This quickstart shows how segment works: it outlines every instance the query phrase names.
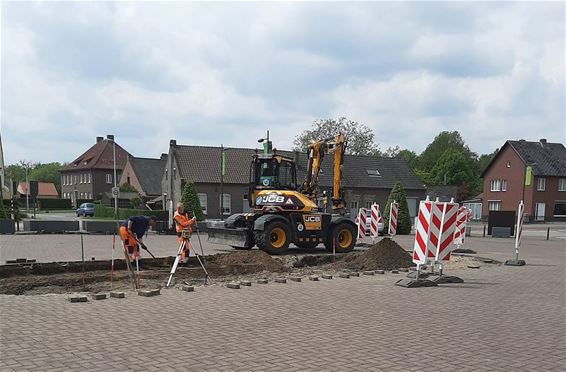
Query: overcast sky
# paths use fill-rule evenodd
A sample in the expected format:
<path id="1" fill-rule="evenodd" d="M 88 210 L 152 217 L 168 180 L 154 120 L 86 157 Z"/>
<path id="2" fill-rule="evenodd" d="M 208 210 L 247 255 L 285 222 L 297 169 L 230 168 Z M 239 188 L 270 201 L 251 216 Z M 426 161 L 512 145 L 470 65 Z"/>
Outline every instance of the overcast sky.
<path id="1" fill-rule="evenodd" d="M 314 119 L 344 116 L 370 126 L 381 149 L 396 145 L 419 152 L 442 130 L 459 130 L 474 152 L 487 153 L 502 145 L 506 139 L 548 140 L 565 143 L 565 6 L 564 2 L 482 3 L 443 2 L 439 3 L 143 3 L 1 3 L 1 133 L 7 165 L 21 160 L 70 162 L 95 142 L 95 137 L 115 134 L 117 142 L 135 156 L 156 157 L 168 150 L 169 139 L 177 139 L 177 143 L 253 147 L 268 128 L 276 148 L 291 148 L 294 137 L 309 127 Z"/>

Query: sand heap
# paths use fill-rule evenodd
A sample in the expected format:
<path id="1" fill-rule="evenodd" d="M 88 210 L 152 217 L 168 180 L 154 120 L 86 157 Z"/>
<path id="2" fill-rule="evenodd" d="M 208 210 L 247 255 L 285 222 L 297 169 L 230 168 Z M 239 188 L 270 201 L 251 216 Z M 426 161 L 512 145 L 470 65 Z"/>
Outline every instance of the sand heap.
<path id="1" fill-rule="evenodd" d="M 268 271 L 273 272 L 283 272 L 288 270 L 280 261 L 274 259 L 268 254 L 260 250 L 251 250 L 249 251 L 240 251 L 224 254 L 218 254 L 206 259 L 217 265 L 228 267 L 228 268 L 249 267 L 249 270 L 243 270 L 243 271 L 247 272 Z M 242 270 L 234 270 L 240 272 L 242 271 Z"/>
<path id="2" fill-rule="evenodd" d="M 346 256 L 340 264 L 341 267 L 345 269 L 358 270 L 378 270 L 376 269 L 389 270 L 410 267 L 412 263 L 411 255 L 395 242 L 388 238 L 384 238 L 379 242 L 370 247 L 370 249 L 362 253 L 358 253 Z"/>

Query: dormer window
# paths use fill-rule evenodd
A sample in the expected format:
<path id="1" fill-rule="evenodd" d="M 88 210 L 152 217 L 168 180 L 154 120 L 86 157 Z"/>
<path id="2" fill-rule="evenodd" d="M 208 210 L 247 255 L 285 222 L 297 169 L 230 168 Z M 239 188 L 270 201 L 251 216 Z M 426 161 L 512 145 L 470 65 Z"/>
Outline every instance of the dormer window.
<path id="1" fill-rule="evenodd" d="M 381 177 L 381 176 L 380 172 L 376 169 L 366 169 L 368 176 L 373 177 Z"/>

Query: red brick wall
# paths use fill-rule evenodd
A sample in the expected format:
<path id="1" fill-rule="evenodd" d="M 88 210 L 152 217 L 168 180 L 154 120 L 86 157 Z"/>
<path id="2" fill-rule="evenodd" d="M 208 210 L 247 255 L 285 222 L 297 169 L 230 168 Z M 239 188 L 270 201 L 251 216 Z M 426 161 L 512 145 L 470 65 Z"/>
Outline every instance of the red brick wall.
<path id="1" fill-rule="evenodd" d="M 489 210 L 489 200 L 501 200 L 501 211 L 516 211 L 519 201 L 523 198 L 525 166 L 522 160 L 512 148 L 507 145 L 502 150 L 495 161 L 490 167 L 484 176 L 483 185 L 482 216 L 487 217 Z M 507 180 L 507 186 L 506 191 L 491 191 L 490 184 L 491 180 Z M 528 210 L 526 204 L 526 214 L 533 213 Z M 525 189 L 525 197 L 527 194 L 526 187 Z M 510 166 L 507 168 L 508 161 Z"/>

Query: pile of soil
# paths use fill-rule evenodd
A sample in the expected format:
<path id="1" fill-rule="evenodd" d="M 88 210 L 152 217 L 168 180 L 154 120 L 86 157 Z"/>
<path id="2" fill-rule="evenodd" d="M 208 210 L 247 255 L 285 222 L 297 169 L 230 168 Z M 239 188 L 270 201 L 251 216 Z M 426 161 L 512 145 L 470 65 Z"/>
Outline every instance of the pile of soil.
<path id="1" fill-rule="evenodd" d="M 231 268 L 233 273 L 251 273 L 260 271 L 281 272 L 287 271 L 287 269 L 283 263 L 273 258 L 268 254 L 260 250 L 253 250 L 249 251 L 240 251 L 224 254 L 211 255 L 207 260 L 219 266 L 223 266 L 227 268 Z"/>
<path id="2" fill-rule="evenodd" d="M 339 266 L 344 269 L 357 270 L 376 270 L 380 269 L 385 270 L 389 270 L 401 268 L 406 268 L 412 266 L 412 262 L 411 255 L 395 242 L 389 238 L 385 238 L 375 244 L 368 250 L 362 253 L 356 253 L 348 255 L 339 263 Z"/>

